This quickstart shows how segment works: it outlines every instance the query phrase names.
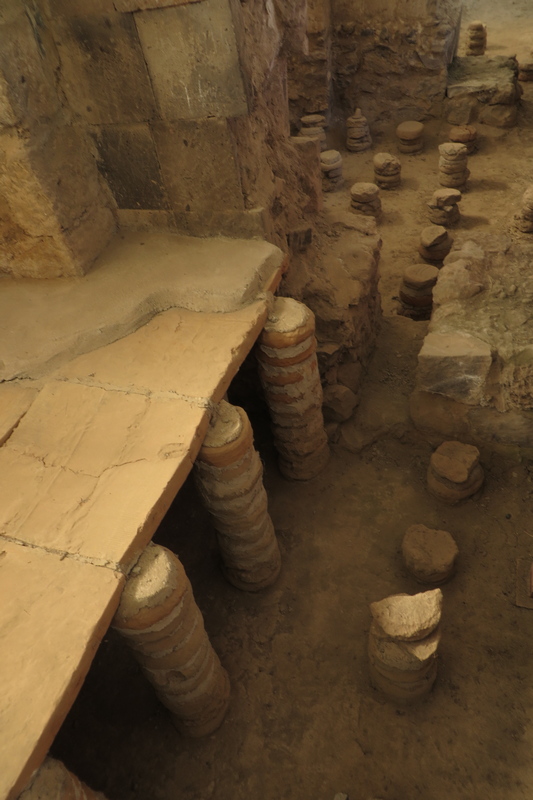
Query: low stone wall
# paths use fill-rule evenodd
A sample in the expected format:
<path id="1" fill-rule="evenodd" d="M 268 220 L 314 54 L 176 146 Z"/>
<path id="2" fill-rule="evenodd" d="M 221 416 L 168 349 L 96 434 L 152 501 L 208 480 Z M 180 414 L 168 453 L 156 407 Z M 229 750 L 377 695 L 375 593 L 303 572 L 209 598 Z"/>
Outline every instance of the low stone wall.
<path id="1" fill-rule="evenodd" d="M 518 81 L 518 64 L 515 57 L 505 57 L 468 56 L 454 59 L 448 74 L 447 99 L 445 105 L 446 120 L 455 125 L 464 125 L 478 120 L 487 125 L 505 128 L 514 126 L 517 120 L 518 104 L 523 91 Z"/>
<path id="2" fill-rule="evenodd" d="M 533 323 L 530 310 L 533 299 L 533 279 L 530 266 L 533 255 L 533 244 L 524 237 L 481 237 L 478 244 L 469 241 L 446 257 L 433 294 L 434 310 L 428 332 L 418 358 L 417 388 L 411 399 L 411 414 L 415 425 L 431 439 L 456 438 L 508 454 L 533 456 Z"/>

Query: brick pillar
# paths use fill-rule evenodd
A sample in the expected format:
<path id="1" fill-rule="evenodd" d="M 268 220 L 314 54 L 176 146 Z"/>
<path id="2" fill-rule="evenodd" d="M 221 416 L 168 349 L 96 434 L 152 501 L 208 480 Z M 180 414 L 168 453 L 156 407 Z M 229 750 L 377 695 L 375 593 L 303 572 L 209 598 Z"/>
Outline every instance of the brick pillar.
<path id="1" fill-rule="evenodd" d="M 253 446 L 253 432 L 248 418 L 243 409 L 222 401 L 217 407 L 195 465 L 196 481 L 204 501 L 212 516 L 222 557 L 224 573 L 229 581 L 238 588 L 251 591 L 256 591 L 271 585 L 279 575 L 281 559 L 273 524 L 267 510 L 267 497 L 262 478 L 263 470 L 260 458 Z"/>
<path id="2" fill-rule="evenodd" d="M 149 544 L 130 574 L 122 595 L 121 601 L 112 625 L 124 637 L 164 706 L 170 711 L 175 725 L 181 733 L 193 737 L 208 735 L 218 728 L 222 722 L 228 707 L 230 689 L 228 675 L 222 667 L 205 631 L 202 615 L 195 602 L 190 583 L 178 558 L 172 552 L 161 546 Z"/>
<path id="3" fill-rule="evenodd" d="M 275 298 L 273 308 L 259 340 L 258 355 L 260 375 L 272 419 L 274 443 L 279 455 L 279 468 L 286 478 L 297 480 L 306 480 L 316 477 L 326 465 L 330 454 L 322 411 L 322 392 L 316 354 L 315 322 L 313 312 L 303 304 L 292 298 Z"/>

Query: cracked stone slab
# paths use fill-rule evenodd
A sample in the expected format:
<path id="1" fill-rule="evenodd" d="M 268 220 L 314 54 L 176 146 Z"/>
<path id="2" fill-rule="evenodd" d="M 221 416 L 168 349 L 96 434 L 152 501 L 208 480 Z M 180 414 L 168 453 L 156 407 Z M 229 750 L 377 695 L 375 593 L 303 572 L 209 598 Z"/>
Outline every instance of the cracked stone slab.
<path id="1" fill-rule="evenodd" d="M 22 385 L 14 383 L 13 384 L 0 384 L 0 446 L 7 440 L 20 420 L 24 415 L 39 392 L 35 387 Z"/>
<path id="2" fill-rule="evenodd" d="M 248 305 L 272 285 L 282 266 L 283 252 L 267 241 L 217 238 L 202 239 L 160 231 L 125 233 L 118 235 L 96 261 L 93 269 L 82 278 L 64 278 L 45 280 L 0 278 L 0 338 L 2 342 L 2 359 L 0 363 L 0 381 L 21 377 L 39 377 L 75 356 L 105 345 L 133 332 L 159 312 L 177 307 L 199 312 L 228 313 Z"/>
<path id="3" fill-rule="evenodd" d="M 124 581 L 122 574 L 69 558 L 64 559 L 41 550 L 0 541 L 0 647 L 2 651 L 0 662 L 0 684 L 2 688 L 0 738 L 0 796 L 5 800 L 15 800 L 42 761 L 80 689 L 101 639 L 108 627 L 119 601 Z"/>
<path id="4" fill-rule="evenodd" d="M 0 486 L 0 547 L 2 537 L 53 550 L 94 559 L 96 563 L 128 565 L 150 540 L 192 466 L 208 426 L 208 410 L 174 397 L 152 397 L 63 382 L 53 382 L 45 386 L 0 452 L 0 470 L 5 477 Z"/>

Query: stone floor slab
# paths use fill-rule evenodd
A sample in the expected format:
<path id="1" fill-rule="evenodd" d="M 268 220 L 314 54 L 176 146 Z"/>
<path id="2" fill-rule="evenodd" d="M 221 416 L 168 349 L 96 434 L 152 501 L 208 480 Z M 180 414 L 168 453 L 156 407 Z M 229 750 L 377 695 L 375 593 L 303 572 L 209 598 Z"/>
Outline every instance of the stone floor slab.
<path id="1" fill-rule="evenodd" d="M 0 452 L 0 469 L 5 477 L 0 486 L 0 534 L 33 545 L 96 559 L 103 563 L 128 564 L 146 546 L 191 468 L 206 431 L 209 417 L 207 409 L 172 396 L 156 397 L 110 390 L 65 382 L 52 382 L 44 387 L 28 412 Z"/>
<path id="2" fill-rule="evenodd" d="M 17 384 L 2 384 L 0 387 L 0 446 L 7 440 L 22 417 L 26 412 L 37 395 L 38 391 L 36 388 Z"/>
<path id="3" fill-rule="evenodd" d="M 0 796 L 5 800 L 14 800 L 30 779 L 32 772 L 39 766 L 81 686 L 102 636 L 107 629 L 119 600 L 125 577 L 117 572 L 70 558 L 62 559 L 41 549 L 30 548 L 3 541 L 0 546 L 0 647 L 2 654 L 0 666 Z"/>

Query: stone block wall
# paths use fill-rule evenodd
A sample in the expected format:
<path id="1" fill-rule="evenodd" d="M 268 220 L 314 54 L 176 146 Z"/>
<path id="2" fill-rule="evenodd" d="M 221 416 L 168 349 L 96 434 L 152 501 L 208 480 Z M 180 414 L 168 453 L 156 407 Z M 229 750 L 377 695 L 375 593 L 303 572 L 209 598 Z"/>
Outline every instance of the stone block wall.
<path id="1" fill-rule="evenodd" d="M 60 59 L 47 22 L 39 6 L 32 0 L 5 0 L 0 9 L 0 181 L 0 273 L 23 277 L 46 278 L 84 274 L 100 251 L 114 233 L 115 223 L 112 211 L 113 202 L 97 170 L 85 129 L 73 118 L 65 104 L 57 80 Z"/>
<path id="2" fill-rule="evenodd" d="M 288 107 L 285 73 L 285 51 L 304 46 L 305 0 L 292 3 L 254 0 L 244 5 L 236 0 L 53 0 L 43 0 L 43 11 L 59 56 L 59 85 L 75 118 L 89 133 L 100 173 L 110 190 L 117 208 L 118 223 L 125 228 L 165 227 L 196 235 L 260 236 L 286 245 L 279 207 L 309 210 L 309 198 L 302 198 L 299 173 L 306 166 L 289 140 Z"/>

